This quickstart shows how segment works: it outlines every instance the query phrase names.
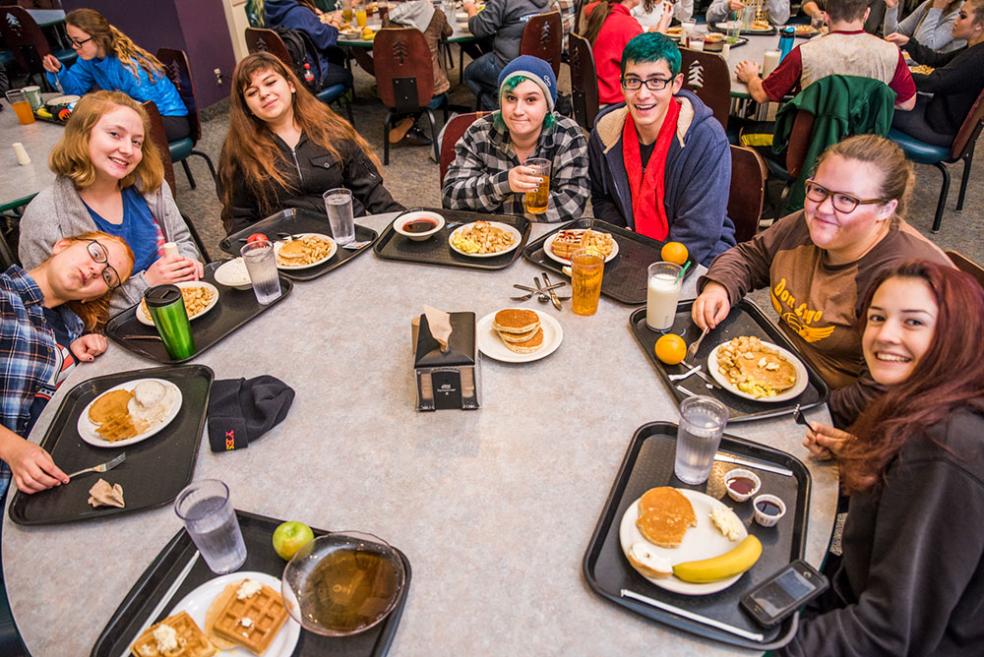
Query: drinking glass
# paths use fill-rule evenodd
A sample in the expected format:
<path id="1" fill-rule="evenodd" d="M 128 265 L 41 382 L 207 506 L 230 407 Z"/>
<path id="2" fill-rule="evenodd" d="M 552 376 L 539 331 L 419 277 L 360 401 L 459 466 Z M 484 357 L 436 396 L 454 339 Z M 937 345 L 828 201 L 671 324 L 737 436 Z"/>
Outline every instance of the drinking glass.
<path id="1" fill-rule="evenodd" d="M 743 7 L 741 22 L 741 29 L 750 30 L 756 17 L 758 8 L 753 4 Z"/>
<path id="2" fill-rule="evenodd" d="M 19 90 L 10 90 L 6 92 L 6 97 L 17 117 L 20 124 L 25 125 L 30 124 L 35 122 L 35 117 L 27 96 L 23 91 Z"/>
<path id="3" fill-rule="evenodd" d="M 337 188 L 326 191 L 323 196 L 333 238 L 339 246 L 352 242 L 355 238 L 352 199 L 352 194 L 350 190 L 343 188 Z"/>
<path id="4" fill-rule="evenodd" d="M 536 170 L 536 174 L 541 176 L 542 180 L 537 189 L 525 193 L 524 198 L 524 203 L 526 212 L 533 215 L 542 214 L 546 213 L 549 203 L 550 178 L 551 170 L 551 161 L 543 158 L 528 158 L 525 163 L 525 166 L 530 167 Z"/>
<path id="5" fill-rule="evenodd" d="M 705 43 L 705 33 L 695 32 L 690 38 L 688 47 L 692 50 L 697 51 L 703 51 Z"/>
<path id="6" fill-rule="evenodd" d="M 716 399 L 704 395 L 685 398 L 680 405 L 681 418 L 677 435 L 674 469 L 675 476 L 686 484 L 699 485 L 707 481 L 728 417 L 728 409 Z"/>
<path id="7" fill-rule="evenodd" d="M 276 261 L 275 251 L 272 243 L 267 240 L 258 240 L 244 245 L 241 250 L 241 255 L 246 266 L 254 292 L 258 302 L 263 305 L 267 305 L 280 297 L 282 293 Z"/>
<path id="8" fill-rule="evenodd" d="M 681 24 L 682 29 L 681 46 L 688 47 L 689 41 L 696 28 L 696 22 L 692 21 L 688 21 Z"/>
<path id="9" fill-rule="evenodd" d="M 731 45 L 733 45 L 737 43 L 740 36 L 741 28 L 741 20 L 737 12 L 731 12 L 729 16 L 729 21 L 727 25 L 727 37 L 726 42 Z"/>
<path id="10" fill-rule="evenodd" d="M 675 317 L 682 285 L 682 281 L 680 276 L 681 266 L 670 262 L 661 261 L 650 264 L 648 268 L 647 289 L 647 306 L 646 323 L 649 328 L 659 331 L 664 331 L 672 327 Z"/>
<path id="11" fill-rule="evenodd" d="M 175 512 L 184 523 L 185 527 L 209 568 L 216 574 L 225 574 L 236 570 L 242 566 L 246 559 L 247 553 L 240 527 L 229 497 L 229 488 L 223 481 L 212 479 L 205 479 L 191 483 L 180 492 L 175 501 Z"/>
<path id="12" fill-rule="evenodd" d="M 360 28 L 364 28 L 367 23 L 367 12 L 366 8 L 360 8 L 355 11 L 355 17 L 357 24 Z"/>
<path id="13" fill-rule="evenodd" d="M 593 249 L 581 249 L 572 254 L 572 311 L 577 315 L 589 316 L 596 313 L 599 301 L 604 271 L 604 257 L 597 251 Z"/>

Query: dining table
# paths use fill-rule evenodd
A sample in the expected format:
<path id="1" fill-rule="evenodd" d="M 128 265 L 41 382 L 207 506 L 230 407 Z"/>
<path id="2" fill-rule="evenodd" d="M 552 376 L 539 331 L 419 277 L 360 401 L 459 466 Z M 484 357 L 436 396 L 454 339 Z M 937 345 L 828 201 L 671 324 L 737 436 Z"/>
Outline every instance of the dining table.
<path id="1" fill-rule="evenodd" d="M 413 580 L 390 654 L 396 657 L 556 655 L 702 657 L 756 654 L 672 629 L 626 611 L 592 592 L 581 569 L 583 557 L 635 429 L 654 420 L 679 421 L 677 404 L 632 336 L 628 317 L 635 308 L 602 297 L 594 316 L 573 315 L 568 301 L 559 312 L 547 303 L 510 301 L 514 284 L 529 284 L 540 270 L 521 258 L 506 269 L 491 271 L 386 260 L 367 252 L 316 280 L 296 284 L 293 294 L 191 362 L 211 367 L 217 380 L 273 375 L 297 391 L 287 419 L 244 449 L 214 454 L 202 440 L 193 479 L 216 478 L 228 483 L 235 508 L 280 519 L 298 520 L 320 529 L 370 531 L 405 552 L 413 568 Z M 26 646 L 33 655 L 86 655 L 128 591 L 182 524 L 170 505 L 152 510 L 77 523 L 29 527 L 13 523 L 5 513 L 2 537 L 3 569 L 12 610 Z M 548 357 L 521 364 L 481 359 L 480 409 L 417 412 L 410 323 L 427 305 L 451 312 L 474 312 L 478 318 L 510 305 L 538 309 L 559 321 L 564 339 Z M 728 426 L 727 433 L 783 450 L 804 462 L 812 477 L 804 558 L 816 567 L 822 564 L 835 522 L 838 482 L 836 467 L 807 458 L 802 429 L 789 416 Z M 94 363 L 78 366 L 47 405 L 29 439 L 39 442 L 68 391 L 89 378 L 154 366 L 113 344 Z M 357 222 L 382 232 L 395 213 L 357 218 Z M 685 281 L 683 297 L 694 297 L 700 268 Z M 810 420 L 830 421 L 825 405 L 809 411 Z M 94 476 L 69 483 L 85 496 Z M 535 223 L 530 241 L 556 227 Z"/>
<path id="2" fill-rule="evenodd" d="M 0 113 L 0 212 L 21 206 L 29 202 L 33 196 L 53 182 L 55 176 L 48 166 L 48 156 L 54 146 L 64 134 L 64 128 L 60 125 L 37 120 L 29 125 L 21 125 L 13 111 L 7 106 Z M 27 166 L 18 164 L 12 143 L 22 143 L 31 161 Z"/>

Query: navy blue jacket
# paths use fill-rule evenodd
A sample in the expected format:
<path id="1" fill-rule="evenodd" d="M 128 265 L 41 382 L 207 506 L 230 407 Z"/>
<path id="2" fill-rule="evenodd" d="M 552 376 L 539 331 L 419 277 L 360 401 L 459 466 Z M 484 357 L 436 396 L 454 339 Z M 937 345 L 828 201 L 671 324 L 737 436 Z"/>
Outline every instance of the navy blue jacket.
<path id="1" fill-rule="evenodd" d="M 735 227 L 727 212 L 731 175 L 730 147 L 723 129 L 710 110 L 696 95 L 682 89 L 675 97 L 681 104 L 677 133 L 670 146 L 665 169 L 665 187 L 664 206 L 669 225 L 668 241 L 684 242 L 695 261 L 707 265 L 719 254 L 735 245 Z M 613 224 L 634 229 L 631 194 L 622 152 L 622 133 L 628 110 L 623 103 L 606 109 L 597 119 L 589 140 L 589 174 L 592 191 L 593 216 Z"/>
<path id="2" fill-rule="evenodd" d="M 283 28 L 299 30 L 308 35 L 318 51 L 319 64 L 323 81 L 326 73 L 332 64 L 326 55 L 329 49 L 337 46 L 338 30 L 333 26 L 322 23 L 318 17 L 312 11 L 295 0 L 266 0 L 264 7 L 266 28 Z"/>

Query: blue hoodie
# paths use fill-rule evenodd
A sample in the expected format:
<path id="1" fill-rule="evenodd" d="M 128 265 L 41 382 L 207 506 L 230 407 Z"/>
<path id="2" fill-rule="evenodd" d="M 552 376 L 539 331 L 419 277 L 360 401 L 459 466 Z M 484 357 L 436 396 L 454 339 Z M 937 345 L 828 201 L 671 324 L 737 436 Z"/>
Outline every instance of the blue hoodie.
<path id="1" fill-rule="evenodd" d="M 730 147 L 723 129 L 710 110 L 697 96 L 686 90 L 681 90 L 674 98 L 682 102 L 676 136 L 671 143 L 666 162 L 664 207 L 669 224 L 668 241 L 684 242 L 695 261 L 707 266 L 719 254 L 735 245 L 735 227 L 727 212 L 731 175 Z M 588 146 L 593 215 L 610 223 L 634 229 L 631 193 L 622 153 L 622 134 L 628 110 L 623 103 L 609 107 L 598 117 L 591 133 Z"/>
<path id="2" fill-rule="evenodd" d="M 86 60 L 80 58 L 70 67 L 62 66 L 57 74 L 46 73 L 47 80 L 53 88 L 60 84 L 66 94 L 83 95 L 91 91 L 102 90 L 121 91 L 139 102 L 153 101 L 162 116 L 188 116 L 188 111 L 173 83 L 166 75 L 160 74 L 151 79 L 146 70 L 137 65 L 137 76 L 130 69 L 123 65 L 116 55 L 112 54 L 105 57 Z"/>
<path id="3" fill-rule="evenodd" d="M 320 87 L 331 64 L 325 53 L 328 49 L 337 46 L 338 31 L 335 27 L 322 23 L 318 17 L 312 11 L 295 0 L 267 0 L 264 5 L 265 19 L 265 26 L 271 29 L 280 28 L 293 29 L 301 31 L 308 35 L 318 51 L 319 64 L 322 75 Z"/>

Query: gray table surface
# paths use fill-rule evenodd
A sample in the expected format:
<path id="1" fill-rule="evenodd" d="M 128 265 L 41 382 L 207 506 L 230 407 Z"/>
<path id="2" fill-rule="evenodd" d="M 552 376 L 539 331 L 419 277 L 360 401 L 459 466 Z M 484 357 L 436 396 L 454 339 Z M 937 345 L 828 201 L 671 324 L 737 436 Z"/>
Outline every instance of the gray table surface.
<path id="1" fill-rule="evenodd" d="M 451 311 L 472 310 L 480 316 L 509 304 L 513 283 L 530 281 L 537 268 L 522 260 L 498 273 L 394 262 L 368 254 L 313 282 L 297 284 L 292 296 L 195 361 L 213 367 L 217 379 L 273 374 L 294 387 L 298 393 L 287 420 L 244 450 L 215 455 L 203 440 L 194 477 L 226 480 L 236 507 L 277 518 L 299 519 L 324 529 L 363 529 L 387 539 L 407 553 L 414 572 L 408 600 L 391 656 L 631 655 L 708 656 L 752 654 L 682 633 L 624 611 L 592 593 L 582 576 L 582 558 L 634 430 L 648 421 L 679 420 L 675 403 L 632 337 L 627 323 L 632 308 L 602 298 L 597 315 L 586 318 L 527 302 L 557 318 L 564 328 L 564 344 L 548 358 L 522 366 L 483 360 L 483 407 L 476 411 L 416 412 L 409 321 L 426 303 Z M 3 566 L 12 609 L 28 649 L 36 656 L 87 655 L 114 610 L 152 559 L 181 526 L 172 509 L 168 507 L 107 520 L 27 529 L 3 519 Z M 789 419 L 730 426 L 729 432 L 786 450 L 803 460 L 813 473 L 813 488 L 805 558 L 819 565 L 833 527 L 837 487 L 836 469 L 809 461 L 801 445 L 802 431 Z M 95 363 L 78 367 L 42 414 L 31 439 L 40 439 L 66 392 L 86 378 L 152 366 L 114 345 Z M 358 220 L 381 231 L 393 214 Z M 96 479 L 89 477 L 75 484 L 81 496 Z M 827 421 L 826 409 L 810 415 Z M 549 228 L 535 225 L 534 237 Z"/>
<path id="2" fill-rule="evenodd" d="M 27 125 L 20 125 L 14 113 L 4 99 L 5 108 L 0 114 L 0 209 L 11 207 L 25 201 L 52 183 L 55 176 L 48 167 L 48 157 L 53 147 L 61 138 L 64 133 L 63 126 L 40 121 Z M 32 162 L 25 166 L 18 165 L 12 144 L 16 142 L 22 142 Z"/>
<path id="3" fill-rule="evenodd" d="M 449 43 L 464 43 L 476 40 L 467 27 L 467 22 L 459 22 L 449 19 L 453 32 L 451 36 L 446 39 Z M 372 49 L 373 44 L 373 40 L 366 40 L 340 35 L 337 41 L 338 45 L 345 46 Z M 380 20 L 376 19 L 367 21 L 367 26 L 377 32 L 383 27 Z M 399 27 L 396 24 L 392 27 Z M 463 16 L 465 12 L 461 12 Z"/>
<path id="4" fill-rule="evenodd" d="M 761 68 L 765 52 L 777 49 L 778 35 L 761 36 L 751 35 L 744 35 L 748 40 L 748 44 L 735 48 L 731 48 L 727 59 L 729 70 L 731 74 L 731 96 L 750 98 L 746 84 L 738 80 L 735 76 L 735 70 L 739 62 L 747 60 L 757 63 Z"/>

